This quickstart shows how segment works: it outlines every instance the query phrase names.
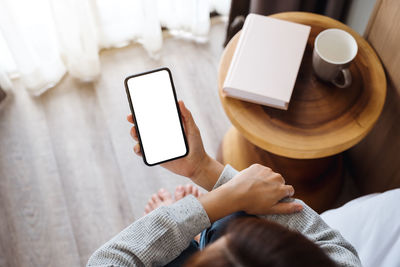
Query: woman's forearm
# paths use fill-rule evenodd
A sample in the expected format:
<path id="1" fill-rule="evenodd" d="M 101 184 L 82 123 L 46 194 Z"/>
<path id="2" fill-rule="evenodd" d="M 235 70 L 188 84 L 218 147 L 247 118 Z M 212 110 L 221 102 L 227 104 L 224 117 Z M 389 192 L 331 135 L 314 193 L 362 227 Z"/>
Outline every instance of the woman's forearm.
<path id="1" fill-rule="evenodd" d="M 95 267 L 114 266 L 163 266 L 179 255 L 189 244 L 193 237 L 211 225 L 201 204 L 193 195 L 189 195 L 169 206 L 163 206 L 155 210 L 143 217 L 133 223 L 93 253 L 88 262 L 87 266 Z"/>

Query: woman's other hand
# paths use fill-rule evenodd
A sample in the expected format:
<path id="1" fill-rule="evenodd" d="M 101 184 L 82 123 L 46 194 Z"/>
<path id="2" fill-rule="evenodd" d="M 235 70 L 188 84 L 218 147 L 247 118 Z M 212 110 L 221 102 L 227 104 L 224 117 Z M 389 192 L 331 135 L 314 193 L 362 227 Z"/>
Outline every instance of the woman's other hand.
<path id="1" fill-rule="evenodd" d="M 190 178 L 194 182 L 207 190 L 211 190 L 216 182 L 223 169 L 223 165 L 219 163 L 210 157 L 208 155 L 205 151 L 199 129 L 194 121 L 191 112 L 186 107 L 182 101 L 179 101 L 179 106 L 186 136 L 189 148 L 189 153 L 186 157 L 181 158 L 161 164 L 161 166 L 177 174 Z M 138 139 L 135 126 L 132 126 L 130 133 L 134 140 L 138 142 Z M 136 143 L 134 147 L 134 152 L 141 157 L 141 149 L 139 143 Z M 134 122 L 132 115 L 128 115 L 127 120 L 133 124 Z"/>
<path id="2" fill-rule="evenodd" d="M 209 217 L 212 222 L 234 212 L 240 211 L 244 211 L 250 214 L 260 215 L 263 214 L 287 214 L 297 212 L 302 210 L 302 205 L 296 202 L 279 202 L 283 199 L 294 195 L 294 188 L 290 185 L 285 185 L 285 181 L 281 175 L 274 172 L 269 168 L 258 164 L 255 164 L 240 172 L 230 181 L 216 189 L 201 197 L 200 200 Z"/>
<path id="3" fill-rule="evenodd" d="M 248 168 L 238 173 L 233 179 L 228 182 L 225 186 L 230 187 L 237 200 L 238 204 L 237 204 L 240 209 L 250 214 L 261 214 L 290 213 L 301 210 L 303 208 L 300 204 L 293 202 L 279 202 L 280 200 L 293 196 L 295 192 L 293 186 L 285 184 L 285 180 L 280 174 L 273 171 L 269 168 L 258 164 L 253 164 Z"/>

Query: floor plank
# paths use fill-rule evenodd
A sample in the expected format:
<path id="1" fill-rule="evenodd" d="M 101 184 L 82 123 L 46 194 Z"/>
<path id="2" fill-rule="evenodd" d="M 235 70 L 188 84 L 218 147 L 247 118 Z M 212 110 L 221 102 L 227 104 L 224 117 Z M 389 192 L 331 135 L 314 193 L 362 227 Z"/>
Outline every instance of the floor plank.
<path id="1" fill-rule="evenodd" d="M 53 154 L 46 120 L 41 105 L 34 99 L 32 99 L 19 87 L 20 90 L 8 107 L 0 115 L 0 131 L 1 135 L 0 144 L 0 228 L 1 266 L 79 266 L 79 256 L 66 205 L 63 191 L 60 181 L 59 171 Z"/>
<path id="2" fill-rule="evenodd" d="M 98 105 L 95 89 L 92 84 L 84 84 L 68 78 L 58 86 L 57 90 L 50 91 L 41 98 L 49 128 L 54 154 L 56 159 L 72 225 L 81 259 L 81 263 L 83 266 L 96 247 L 128 225 L 134 218 L 130 206 L 127 202 L 127 192 L 121 183 L 120 172 L 115 159 L 114 151 L 109 139 L 108 128 L 104 126 L 103 119 L 104 115 Z M 72 91 L 71 88 L 78 88 Z"/>

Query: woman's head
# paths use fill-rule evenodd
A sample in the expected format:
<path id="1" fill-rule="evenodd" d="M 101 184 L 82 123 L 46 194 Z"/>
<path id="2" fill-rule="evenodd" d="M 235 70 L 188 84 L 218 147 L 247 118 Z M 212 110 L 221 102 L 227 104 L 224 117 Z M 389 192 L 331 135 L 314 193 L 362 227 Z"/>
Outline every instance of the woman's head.
<path id="1" fill-rule="evenodd" d="M 189 259 L 186 265 L 191 267 L 210 266 L 220 267 L 225 266 L 251 267 L 266 266 L 276 267 L 291 266 L 306 266 L 310 267 L 317 266 L 336 266 L 333 262 L 319 247 L 299 233 L 287 229 L 281 225 L 257 218 L 240 218 L 232 222 L 228 227 L 224 236 L 208 246 L 202 251 L 197 253 Z"/>

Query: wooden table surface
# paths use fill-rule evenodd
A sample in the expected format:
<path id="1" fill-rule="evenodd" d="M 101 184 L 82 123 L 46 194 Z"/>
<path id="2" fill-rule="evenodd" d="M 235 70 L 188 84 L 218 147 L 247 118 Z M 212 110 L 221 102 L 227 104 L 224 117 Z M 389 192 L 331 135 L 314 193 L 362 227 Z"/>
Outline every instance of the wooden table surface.
<path id="1" fill-rule="evenodd" d="M 280 110 L 247 102 L 224 96 L 222 92 L 223 84 L 235 49 L 241 32 L 234 36 L 225 49 L 220 61 L 218 83 L 221 102 L 225 111 L 235 128 L 250 142 L 260 148 L 277 155 L 295 159 L 313 159 L 325 157 L 337 154 L 351 147 L 360 141 L 371 129 L 377 120 L 382 110 L 386 95 L 386 81 L 385 74 L 379 59 L 369 44 L 357 33 L 349 27 L 333 19 L 315 14 L 303 12 L 286 12 L 273 15 L 271 17 L 287 20 L 312 26 L 309 39 L 289 106 L 287 111 Z M 325 28 L 339 28 L 347 31 L 355 38 L 359 47 L 357 56 L 350 67 L 353 79 L 353 83 L 349 88 L 341 89 L 317 79 L 312 70 L 312 53 L 315 37 Z"/>

